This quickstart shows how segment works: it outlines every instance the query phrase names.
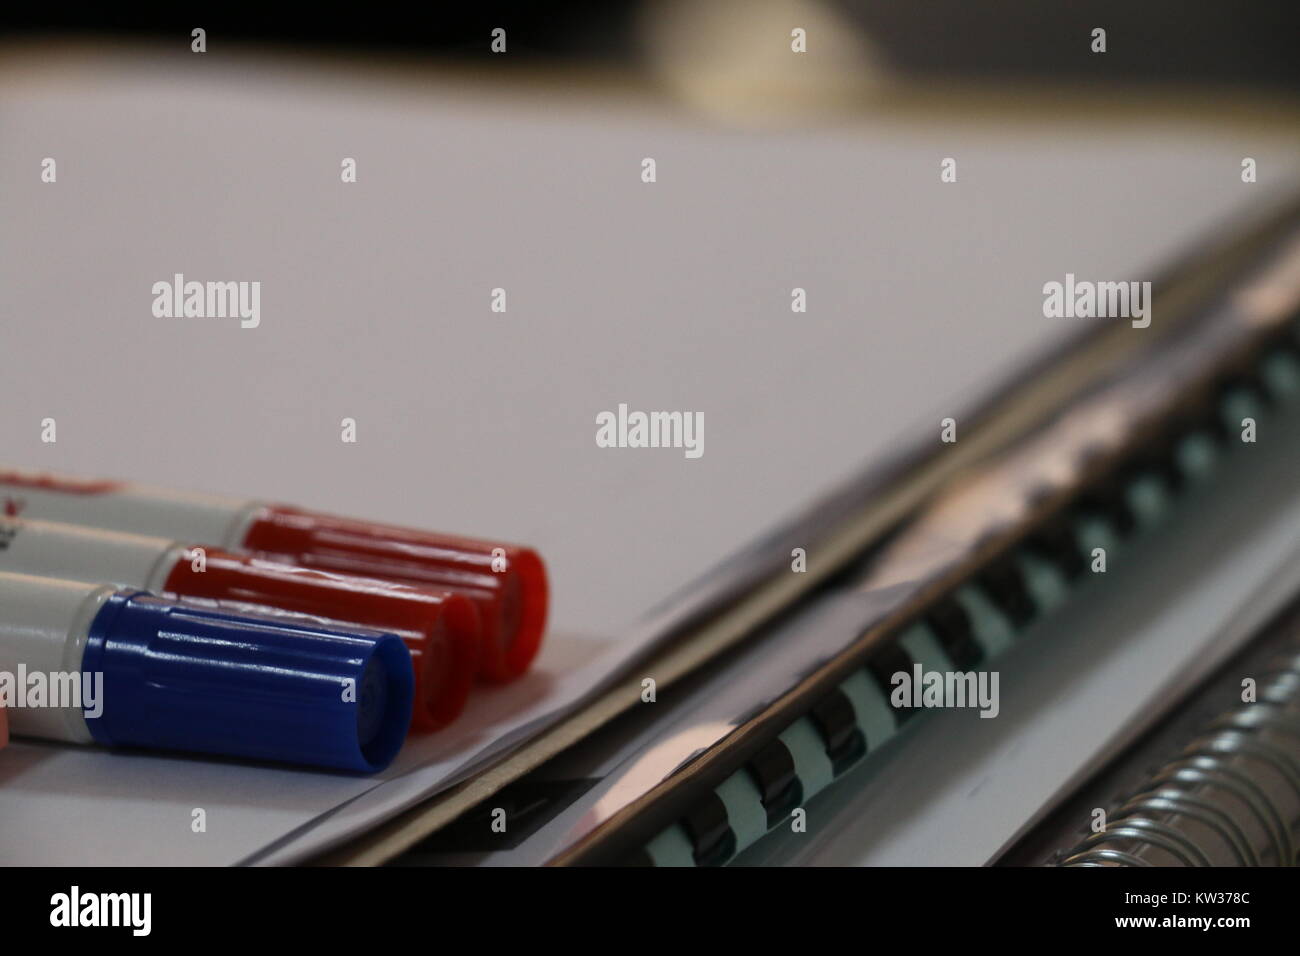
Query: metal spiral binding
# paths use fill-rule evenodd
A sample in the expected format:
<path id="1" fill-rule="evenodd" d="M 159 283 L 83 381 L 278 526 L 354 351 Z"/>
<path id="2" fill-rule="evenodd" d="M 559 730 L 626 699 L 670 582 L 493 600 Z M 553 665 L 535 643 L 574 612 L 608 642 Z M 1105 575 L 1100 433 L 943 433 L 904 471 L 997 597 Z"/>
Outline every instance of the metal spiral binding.
<path id="1" fill-rule="evenodd" d="M 1238 706 L 1217 718 L 1176 757 L 1151 775 L 1140 790 L 1110 815 L 1105 829 L 1087 838 L 1065 856 L 1062 866 L 1240 866 L 1300 864 L 1297 848 L 1300 831 L 1300 652 L 1292 651 L 1276 662 L 1261 682 L 1257 701 Z"/>

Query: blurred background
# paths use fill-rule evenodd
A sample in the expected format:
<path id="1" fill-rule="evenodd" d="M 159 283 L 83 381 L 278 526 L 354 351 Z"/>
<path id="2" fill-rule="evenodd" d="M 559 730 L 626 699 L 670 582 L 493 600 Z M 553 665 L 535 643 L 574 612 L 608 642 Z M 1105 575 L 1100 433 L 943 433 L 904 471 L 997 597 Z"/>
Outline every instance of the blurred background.
<path id="1" fill-rule="evenodd" d="M 1185 97 L 1228 89 L 1294 94 L 1300 81 L 1300 59 L 1294 54 L 1300 16 L 1294 4 L 1256 0 L 1234 3 L 1101 0 L 1080 4 L 1011 0 L 988 4 L 947 0 L 901 3 L 860 0 L 574 0 L 541 4 L 519 1 L 438 7 L 436 13 L 366 11 L 364 16 L 204 13 L 200 25 L 192 13 L 146 13 L 120 9 L 70 16 L 55 8 L 12 4 L 0 17 L 0 26 L 11 40 L 26 43 L 78 35 L 99 42 L 160 42 L 201 25 L 224 43 L 259 44 L 278 51 L 331 51 L 473 67 L 494 58 L 487 39 L 494 28 L 508 29 L 508 64 L 527 70 L 573 68 L 633 76 L 670 95 L 729 114 L 764 115 L 861 107 L 863 96 L 932 84 L 1003 86 L 1007 96 L 1036 94 L 1069 84 L 1111 90 L 1175 88 Z M 815 56 L 801 62 L 786 55 L 790 27 L 807 29 Z M 1079 39 L 1099 27 L 1108 32 L 1104 59 Z"/>
<path id="2" fill-rule="evenodd" d="M 523 1 L 441 6 L 435 13 L 422 14 L 405 9 L 397 16 L 371 7 L 362 17 L 291 16 L 270 12 L 247 16 L 203 14 L 203 26 L 228 40 L 274 44 L 283 48 L 361 50 L 471 64 L 492 56 L 484 39 L 494 27 L 508 27 L 510 61 L 599 66 L 653 73 L 667 61 L 684 61 L 690 48 L 708 52 L 714 71 L 776 64 L 769 27 L 794 24 L 812 28 L 821 54 L 829 47 L 840 54 L 838 80 L 847 83 L 873 73 L 909 81 L 949 79 L 1051 83 L 1228 85 L 1294 91 L 1300 75 L 1294 44 L 1300 19 L 1294 4 L 1256 0 L 1232 3 L 1101 0 L 1080 4 L 1011 0 L 988 4 L 945 0 L 901 3 L 860 0 L 586 0 L 540 4 Z M 122 9 L 70 16 L 55 8 L 14 4 L 0 16 L 0 23 L 16 39 L 71 34 L 134 40 L 172 36 L 195 25 L 193 13 L 159 15 Z M 1100 25 L 1114 38 L 1101 69 L 1088 46 L 1075 41 Z"/>

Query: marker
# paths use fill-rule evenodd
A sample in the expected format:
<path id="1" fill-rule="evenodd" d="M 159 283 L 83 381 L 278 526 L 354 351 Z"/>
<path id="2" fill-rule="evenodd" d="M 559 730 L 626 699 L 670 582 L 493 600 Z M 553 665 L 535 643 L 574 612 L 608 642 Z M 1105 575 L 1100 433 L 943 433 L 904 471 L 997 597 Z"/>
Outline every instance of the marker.
<path id="1" fill-rule="evenodd" d="M 0 572 L 0 685 L 12 733 L 73 743 L 195 752 L 366 772 L 382 770 L 397 756 L 410 721 L 413 685 L 409 652 L 398 636 L 365 629 L 328 627 L 305 620 L 236 615 L 116 587 Z"/>
<path id="2" fill-rule="evenodd" d="M 412 730 L 424 732 L 443 728 L 463 711 L 478 665 L 480 646 L 478 611 L 464 595 L 387 581 L 315 571 L 252 556 L 194 547 L 172 540 L 51 522 L 0 517 L 0 571 L 95 582 L 221 602 L 219 609 L 264 614 L 291 613 L 311 615 L 334 624 L 358 625 L 402 636 L 410 651 L 415 674 L 415 702 Z"/>
<path id="3" fill-rule="evenodd" d="M 313 569 L 360 575 L 453 590 L 471 597 L 479 606 L 482 629 L 479 677 L 492 682 L 505 682 L 523 674 L 539 650 L 547 613 L 548 589 L 545 566 L 533 549 L 332 516 L 256 501 L 158 489 L 133 483 L 81 480 L 0 468 L 0 511 L 8 515 L 70 523 L 198 543 L 234 551 L 247 550 Z"/>
<path id="4" fill-rule="evenodd" d="M 9 739 L 7 718 L 4 707 L 0 704 L 0 749 L 3 749 L 7 744 Z"/>

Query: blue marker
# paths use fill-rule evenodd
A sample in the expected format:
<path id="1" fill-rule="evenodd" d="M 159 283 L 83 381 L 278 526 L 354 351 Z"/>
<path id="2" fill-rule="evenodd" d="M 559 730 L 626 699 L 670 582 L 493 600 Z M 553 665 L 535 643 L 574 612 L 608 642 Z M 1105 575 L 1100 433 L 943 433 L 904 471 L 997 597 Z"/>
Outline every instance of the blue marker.
<path id="1" fill-rule="evenodd" d="M 310 618 L 239 615 L 153 596 L 146 591 L 0 572 L 0 706 L 5 707 L 11 733 L 75 743 L 194 752 L 373 773 L 392 763 L 406 735 L 413 707 L 413 673 L 409 651 L 397 635 L 337 625 L 323 626 Z"/>

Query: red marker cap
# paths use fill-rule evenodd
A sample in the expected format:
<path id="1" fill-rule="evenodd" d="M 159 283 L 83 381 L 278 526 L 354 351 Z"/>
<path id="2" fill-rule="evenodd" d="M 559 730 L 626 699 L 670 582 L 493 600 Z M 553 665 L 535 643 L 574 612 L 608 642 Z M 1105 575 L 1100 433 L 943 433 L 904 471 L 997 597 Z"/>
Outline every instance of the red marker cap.
<path id="1" fill-rule="evenodd" d="M 479 677 L 492 682 L 507 682 L 525 671 L 539 651 L 547 614 L 548 588 L 545 567 L 537 553 L 529 548 L 464 538 L 319 514 L 281 506 L 260 509 L 242 543 L 242 547 L 312 568 L 448 589 L 471 596 L 479 607 L 482 631 Z"/>
<path id="2" fill-rule="evenodd" d="M 481 641 L 478 612 L 472 600 L 461 594 L 386 580 L 307 569 L 261 557 L 204 549 L 205 567 L 200 572 L 191 561 L 178 561 L 162 588 L 178 596 L 217 599 L 230 606 L 272 615 L 287 612 L 368 627 L 399 635 L 409 648 L 415 672 L 415 703 L 411 727 L 416 731 L 431 731 L 445 726 L 462 712 L 478 668 Z"/>

